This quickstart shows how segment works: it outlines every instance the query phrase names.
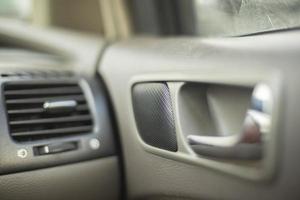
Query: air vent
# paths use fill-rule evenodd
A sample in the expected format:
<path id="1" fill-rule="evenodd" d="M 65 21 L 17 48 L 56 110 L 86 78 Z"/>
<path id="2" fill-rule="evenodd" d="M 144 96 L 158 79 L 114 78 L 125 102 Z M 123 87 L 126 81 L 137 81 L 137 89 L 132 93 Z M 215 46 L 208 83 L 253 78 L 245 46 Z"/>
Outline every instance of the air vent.
<path id="1" fill-rule="evenodd" d="M 4 93 L 9 125 L 9 130 L 12 138 L 18 141 L 29 141 L 48 138 L 78 134 L 91 133 L 93 126 L 92 119 L 86 99 L 81 88 L 78 84 L 68 83 L 35 83 L 23 82 L 21 83 L 7 83 L 4 87 Z"/>

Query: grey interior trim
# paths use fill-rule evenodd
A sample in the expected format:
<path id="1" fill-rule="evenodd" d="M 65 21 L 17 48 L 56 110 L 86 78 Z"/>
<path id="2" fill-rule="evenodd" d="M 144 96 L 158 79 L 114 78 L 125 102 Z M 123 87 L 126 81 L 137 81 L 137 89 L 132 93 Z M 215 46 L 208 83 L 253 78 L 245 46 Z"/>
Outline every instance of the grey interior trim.
<path id="1" fill-rule="evenodd" d="M 242 162 L 232 161 L 221 162 L 217 159 L 213 159 L 208 157 L 196 155 L 187 143 L 187 135 L 196 130 L 200 132 L 202 129 L 193 127 L 193 123 L 189 120 L 188 116 L 183 114 L 185 110 L 184 105 L 182 90 L 189 83 L 175 83 L 176 85 L 172 86 L 173 83 L 169 83 L 173 97 L 173 105 L 175 113 L 175 117 L 177 128 L 177 134 L 178 140 L 181 145 L 179 147 L 179 154 L 170 155 L 170 158 L 180 161 L 198 165 L 202 165 L 223 171 L 253 180 L 271 179 L 273 174 L 276 160 L 273 156 L 273 152 L 276 151 L 276 131 L 277 127 L 273 127 L 273 132 L 271 146 L 266 146 L 265 153 L 266 159 L 262 162 L 247 162 L 249 161 Z M 226 114 L 232 116 L 223 116 L 222 120 L 224 123 L 226 121 L 226 117 L 236 121 L 235 123 L 231 122 L 227 122 L 227 125 L 232 126 L 230 129 L 234 132 L 241 130 L 242 121 L 245 115 L 249 99 L 248 100 L 249 95 L 246 95 L 249 88 L 239 89 L 239 90 L 223 85 L 219 86 L 212 86 L 208 94 L 210 98 L 218 93 L 217 91 L 222 92 L 222 89 L 231 95 L 232 101 L 240 101 L 241 105 L 246 107 L 244 111 L 243 107 L 240 111 L 235 111 L 239 109 L 231 110 L 229 109 L 234 109 L 233 104 L 224 105 L 225 101 L 219 103 L 219 107 L 223 103 L 222 107 L 227 109 Z M 227 132 L 225 127 L 220 127 L 213 131 L 215 131 Z M 159 155 L 159 150 L 150 149 L 150 153 L 152 151 Z M 232 117 L 235 115 L 242 116 L 241 119 Z M 213 113 L 219 117 L 222 117 L 220 113 Z M 198 103 L 198 107 L 203 106 L 199 100 Z M 226 99 L 225 93 L 221 96 Z M 193 109 L 196 110 L 197 106 L 194 105 Z M 208 134 L 212 134 L 210 129 Z M 238 127 L 234 127 L 237 123 Z M 167 157 L 167 154 L 162 154 Z M 193 94 L 197 93 L 195 90 Z M 201 121 L 198 117 L 199 123 Z M 202 91 L 198 91 L 199 94 Z M 199 134 L 198 132 L 193 134 Z"/>
<path id="2" fill-rule="evenodd" d="M 61 68 L 72 68 L 79 72 L 91 75 L 95 72 L 93 67 L 95 66 L 103 49 L 105 48 L 106 44 L 99 36 L 80 32 L 68 31 L 69 30 L 33 26 L 25 22 L 17 21 L 9 19 L 0 18 L 0 42 L 17 47 L 29 50 L 34 50 L 38 52 L 46 53 L 58 57 L 63 62 L 58 65 L 52 65 L 52 67 Z"/>
<path id="3" fill-rule="evenodd" d="M 87 200 L 110 199 L 118 199 L 120 194 L 119 192 L 120 188 L 118 162 L 117 157 L 113 156 L 104 159 L 100 159 L 69 165 L 33 171 L 8 175 L 0 176 L 0 199 L 18 200 L 20 199 L 41 200 L 39 199 L 50 200 L 54 199 L 61 200 L 69 199 L 76 200 L 80 200 L 84 199 Z"/>
<path id="4" fill-rule="evenodd" d="M 99 67 L 99 73 L 104 79 L 110 93 L 115 110 L 120 131 L 125 161 L 125 168 L 127 176 L 127 185 L 129 197 L 138 197 L 142 195 L 161 194 L 173 194 L 179 196 L 199 198 L 226 199 L 271 199 L 294 198 L 300 195 L 296 188 L 299 184 L 297 168 L 300 164 L 297 153 L 300 149 L 298 142 L 300 138 L 298 132 L 300 124 L 295 121 L 299 118 L 299 113 L 293 111 L 298 106 L 299 88 L 297 84 L 299 69 L 298 65 L 300 48 L 299 43 L 300 31 L 291 31 L 257 36 L 237 38 L 200 39 L 194 38 L 171 38 L 167 39 L 141 38 L 118 43 L 108 48 Z M 276 175 L 267 182 L 257 184 L 212 170 L 207 166 L 184 163 L 172 158 L 170 153 L 148 147 L 143 144 L 138 135 L 132 109 L 131 88 L 135 82 L 172 81 L 180 82 L 184 81 L 245 86 L 253 86 L 257 83 L 264 82 L 270 85 L 277 99 L 278 106 L 275 112 L 278 117 L 274 122 L 276 129 L 273 133 L 279 135 L 273 141 L 278 150 L 270 154 L 270 158 L 276 160 Z M 255 175 L 248 174 L 247 176 L 255 177 Z M 219 188 L 218 192 L 214 191 Z"/>
<path id="5" fill-rule="evenodd" d="M 95 87 L 103 86 L 95 76 L 95 72 L 97 64 L 106 44 L 100 37 L 96 36 L 55 29 L 54 28 L 34 27 L 26 23 L 4 19 L 0 19 L 0 63 L 1 71 L 6 72 L 21 72 L 25 71 L 41 72 L 49 70 L 64 71 L 71 71 L 75 74 L 79 74 L 83 80 L 91 80 L 88 87 L 86 81 L 80 81 L 83 88 Z M 0 176 L 0 199 L 75 199 L 119 199 L 121 191 L 121 180 L 118 156 L 111 156 L 111 157 L 43 169 L 10 174 Z M 106 98 L 93 90 L 93 94 L 88 90 L 86 95 L 90 98 L 97 97 L 98 100 Z M 96 120 L 110 108 L 100 106 L 98 111 L 92 111 L 97 113 Z M 105 132 L 109 134 L 105 124 L 98 124 Z M 100 105 L 94 99 L 90 99 L 89 103 Z M 104 120 L 102 123 L 111 125 L 109 121 Z M 18 81 L 20 77 L 11 78 Z M 0 164 L 4 160 L 0 157 Z M 108 146 L 113 145 L 106 142 Z M 25 81 L 30 78 L 26 77 Z"/>

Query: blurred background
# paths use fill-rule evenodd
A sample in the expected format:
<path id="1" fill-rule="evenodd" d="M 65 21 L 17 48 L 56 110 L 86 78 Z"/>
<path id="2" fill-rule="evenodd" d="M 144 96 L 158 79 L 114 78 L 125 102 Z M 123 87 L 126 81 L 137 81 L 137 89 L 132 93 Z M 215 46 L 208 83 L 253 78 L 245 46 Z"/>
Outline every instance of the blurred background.
<path id="1" fill-rule="evenodd" d="M 1 17 L 9 18 L 38 26 L 47 27 L 60 27 L 87 32 L 94 34 L 99 34 L 109 40 L 123 39 L 131 36 L 134 34 L 168 36 L 178 35 L 205 36 L 231 36 L 249 34 L 266 31 L 299 27 L 300 23 L 300 0 L 0 0 L 0 13 Z"/>

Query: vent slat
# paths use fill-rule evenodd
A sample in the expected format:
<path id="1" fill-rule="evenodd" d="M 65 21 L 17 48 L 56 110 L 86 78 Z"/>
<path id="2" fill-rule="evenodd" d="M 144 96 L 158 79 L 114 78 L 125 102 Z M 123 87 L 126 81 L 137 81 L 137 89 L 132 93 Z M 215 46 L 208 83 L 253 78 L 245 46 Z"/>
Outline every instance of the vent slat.
<path id="1" fill-rule="evenodd" d="M 39 119 L 29 120 L 11 121 L 8 123 L 11 125 L 22 125 L 35 124 L 39 124 L 56 123 L 73 122 L 84 121 L 91 120 L 91 119 L 90 115 L 82 115 L 80 116 L 62 117 L 53 118 Z"/>
<path id="2" fill-rule="evenodd" d="M 8 100 L 7 99 L 6 104 L 22 104 L 39 103 L 44 103 L 45 101 L 49 101 L 56 100 L 54 101 L 67 100 L 72 100 L 81 101 L 85 101 L 83 95 L 69 95 L 71 96 L 67 96 L 61 97 L 62 96 L 56 97 L 50 97 L 32 98 L 18 99 Z"/>
<path id="3" fill-rule="evenodd" d="M 43 90 L 39 89 L 35 89 L 13 90 L 6 91 L 5 90 L 4 95 L 8 96 L 13 95 L 13 96 L 26 95 L 30 96 L 35 95 L 41 95 L 48 94 L 46 95 L 66 94 L 78 94 L 82 93 L 79 87 L 58 87 L 56 88 L 48 88 Z"/>
<path id="4" fill-rule="evenodd" d="M 87 125 L 85 126 L 74 127 L 66 128 L 62 128 L 52 129 L 44 130 L 32 131 L 16 132 L 12 132 L 11 135 L 15 137 L 18 136 L 30 136 L 41 135 L 58 134 L 79 133 L 77 132 L 88 132 L 92 131 L 92 127 L 91 125 Z"/>
<path id="5" fill-rule="evenodd" d="M 93 120 L 82 89 L 77 83 L 66 82 L 66 83 L 58 82 L 60 83 L 50 82 L 36 83 L 29 81 L 19 83 L 15 82 L 4 85 L 3 91 L 6 105 L 9 129 L 12 138 L 18 141 L 28 141 L 56 137 L 61 137 L 69 135 L 89 133 L 93 131 Z M 74 107 L 65 109 L 63 108 L 50 110 L 43 108 L 46 102 L 58 102 L 60 101 L 70 101 L 74 102 Z"/>
<path id="6" fill-rule="evenodd" d="M 55 78 L 70 77 L 74 76 L 74 73 L 71 71 L 64 71 L 58 70 L 60 71 L 55 70 L 39 71 L 36 70 L 32 71 L 19 71 L 19 70 L 16 72 L 2 72 L 0 75 L 2 77 L 25 77 L 29 78 L 40 77 L 50 77 Z"/>
<path id="7" fill-rule="evenodd" d="M 34 108 L 32 109 L 20 109 L 12 110 L 8 110 L 8 114 L 10 115 L 25 114 L 30 114 L 34 113 L 33 114 L 43 113 L 46 111 L 42 108 Z M 87 105 L 78 105 L 76 109 L 76 111 L 87 111 L 88 109 Z"/>

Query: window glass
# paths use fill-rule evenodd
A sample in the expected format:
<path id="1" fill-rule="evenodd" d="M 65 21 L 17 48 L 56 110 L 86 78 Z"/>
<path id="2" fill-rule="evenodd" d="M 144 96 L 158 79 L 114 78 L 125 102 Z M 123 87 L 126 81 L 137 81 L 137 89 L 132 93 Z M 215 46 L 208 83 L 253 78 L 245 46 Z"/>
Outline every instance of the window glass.
<path id="1" fill-rule="evenodd" d="M 240 35 L 260 32 L 274 30 L 291 28 L 300 26 L 300 0 L 194 0 L 196 34 L 201 35 Z"/>
<path id="2" fill-rule="evenodd" d="M 22 19 L 26 20 L 30 18 L 32 13 L 32 4 L 31 0 L 0 0 L 0 15 L 1 17 L 12 18 Z"/>

